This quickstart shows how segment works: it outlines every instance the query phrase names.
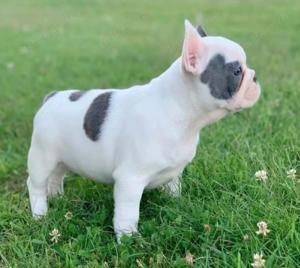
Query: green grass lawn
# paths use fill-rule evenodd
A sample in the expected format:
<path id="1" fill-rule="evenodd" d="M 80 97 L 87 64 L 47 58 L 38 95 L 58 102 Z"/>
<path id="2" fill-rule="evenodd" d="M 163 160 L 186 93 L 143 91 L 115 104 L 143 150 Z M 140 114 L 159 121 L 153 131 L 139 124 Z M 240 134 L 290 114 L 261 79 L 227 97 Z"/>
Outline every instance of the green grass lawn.
<path id="1" fill-rule="evenodd" d="M 263 252 L 267 267 L 300 267 L 300 184 L 295 180 L 287 178 L 286 171 L 292 168 L 300 169 L 300 2 L 295 0 L 279 1 L 188 1 L 172 0 L 137 1 L 81 0 L 65 1 L 53 0 L 37 1 L 0 0 L 0 232 L 0 267 L 187 267 L 185 258 L 188 253 L 194 255 L 194 267 L 251 267 L 254 253 Z M 113 200 L 111 187 L 88 181 L 73 175 L 66 178 L 64 197 L 51 200 L 49 215 L 40 221 L 35 221 L 31 218 L 26 184 L 26 161 L 32 128 L 32 119 L 46 92 L 71 88 L 83 89 L 112 87 L 123 88 L 135 84 L 145 83 L 162 72 L 180 55 L 183 36 L 183 18 L 189 18 L 192 22 L 203 21 L 209 34 L 226 36 L 240 43 L 246 49 L 249 65 L 256 70 L 263 89 L 261 100 L 253 109 L 229 117 L 203 130 L 197 155 L 194 160 L 185 170 L 183 176 L 183 197 L 175 200 L 162 190 L 155 190 L 145 194 L 142 201 L 139 227 L 142 237 L 126 238 L 121 246 L 116 244 L 112 228 Z M 260 220 L 266 221 L 271 232 L 265 238 L 256 234 L 257 224 Z M 265 184 L 256 180 L 254 173 L 262 168 L 268 171 L 268 180 Z M 49 234 L 56 227 L 61 234 L 58 243 L 53 243 Z M 69 210 L 74 217 L 67 221 L 64 216 Z M 246 241 L 242 238 L 246 235 L 251 239 Z"/>

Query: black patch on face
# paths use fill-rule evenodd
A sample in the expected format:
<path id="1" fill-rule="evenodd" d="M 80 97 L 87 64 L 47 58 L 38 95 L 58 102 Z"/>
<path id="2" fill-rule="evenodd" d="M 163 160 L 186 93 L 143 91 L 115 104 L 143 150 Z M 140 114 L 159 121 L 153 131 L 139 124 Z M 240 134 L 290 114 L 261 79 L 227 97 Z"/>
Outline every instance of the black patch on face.
<path id="1" fill-rule="evenodd" d="M 84 123 L 83 127 L 87 136 L 93 141 L 97 141 L 101 133 L 101 129 L 107 115 L 107 111 L 108 111 L 112 95 L 112 92 L 107 92 L 101 94 L 93 100 L 93 101 L 87 111 L 84 118 Z"/>
<path id="2" fill-rule="evenodd" d="M 51 92 L 44 97 L 43 103 L 47 102 L 48 100 L 56 94 L 59 93 L 57 91 L 53 91 Z"/>
<path id="3" fill-rule="evenodd" d="M 72 92 L 69 97 L 69 100 L 74 102 L 75 101 L 76 101 L 83 96 L 86 92 L 87 91 L 74 91 L 76 92 Z"/>
<path id="4" fill-rule="evenodd" d="M 207 35 L 207 34 L 203 27 L 199 25 L 197 28 L 197 30 L 200 36 L 202 37 L 206 37 Z"/>
<path id="5" fill-rule="evenodd" d="M 210 89 L 211 95 L 218 99 L 222 99 L 226 100 L 232 98 L 234 94 L 238 91 L 240 84 L 242 80 L 242 69 L 240 63 L 237 61 L 225 63 L 225 58 L 220 54 L 215 55 L 209 62 L 204 72 L 201 74 L 200 79 L 202 82 L 208 85 Z"/>

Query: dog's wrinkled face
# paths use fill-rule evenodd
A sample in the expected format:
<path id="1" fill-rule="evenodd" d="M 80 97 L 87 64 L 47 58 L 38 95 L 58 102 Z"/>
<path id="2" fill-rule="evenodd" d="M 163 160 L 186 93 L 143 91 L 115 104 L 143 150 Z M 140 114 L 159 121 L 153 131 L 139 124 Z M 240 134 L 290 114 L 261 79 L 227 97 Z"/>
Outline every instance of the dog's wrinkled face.
<path id="1" fill-rule="evenodd" d="M 246 66 L 246 56 L 242 47 L 236 43 L 228 39 L 221 37 L 216 37 L 206 36 L 205 32 L 202 28 L 198 28 L 198 32 L 187 20 L 185 23 L 186 30 L 183 48 L 182 60 L 183 68 L 188 75 L 192 74 L 193 78 L 200 82 L 197 85 L 198 91 L 202 99 L 206 97 L 205 102 L 209 104 L 212 108 L 217 106 L 231 111 L 235 111 L 253 106 L 259 98 L 260 94 L 260 87 L 256 80 L 255 72 Z"/>

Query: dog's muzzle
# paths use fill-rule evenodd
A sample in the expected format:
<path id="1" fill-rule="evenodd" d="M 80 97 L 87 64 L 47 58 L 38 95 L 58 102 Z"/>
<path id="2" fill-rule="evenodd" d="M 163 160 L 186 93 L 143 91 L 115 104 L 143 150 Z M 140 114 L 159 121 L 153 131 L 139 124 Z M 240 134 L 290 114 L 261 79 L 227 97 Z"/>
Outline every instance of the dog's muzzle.
<path id="1" fill-rule="evenodd" d="M 240 86 L 240 88 L 231 100 L 230 99 L 226 108 L 230 111 L 236 111 L 252 107 L 258 100 L 260 96 L 261 90 L 259 83 L 257 82 L 257 78 L 254 70 L 253 70 L 246 67 L 244 68 L 243 77 Z"/>

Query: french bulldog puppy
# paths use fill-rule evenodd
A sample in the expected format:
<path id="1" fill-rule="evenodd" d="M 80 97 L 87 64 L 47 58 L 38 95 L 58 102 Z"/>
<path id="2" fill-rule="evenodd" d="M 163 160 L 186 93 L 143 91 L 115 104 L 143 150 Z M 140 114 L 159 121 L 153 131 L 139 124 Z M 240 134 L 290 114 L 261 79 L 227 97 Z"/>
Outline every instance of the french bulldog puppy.
<path id="1" fill-rule="evenodd" d="M 140 201 L 144 190 L 167 184 L 171 193 L 176 196 L 180 195 L 180 176 L 184 168 L 194 158 L 199 140 L 199 133 L 201 129 L 231 113 L 253 106 L 260 97 L 260 87 L 256 80 L 255 72 L 246 65 L 246 56 L 242 47 L 236 43 L 223 37 L 206 36 L 202 29 L 197 30 L 186 20 L 182 55 L 163 73 L 145 85 L 132 87 L 124 90 L 109 89 L 105 90 L 94 89 L 87 91 L 69 90 L 51 93 L 45 98 L 44 103 L 35 116 L 32 139 L 28 157 L 28 186 L 32 213 L 35 218 L 47 214 L 47 197 L 63 194 L 63 177 L 68 170 L 103 183 L 113 184 L 115 202 L 113 223 L 118 242 L 122 235 L 128 235 L 137 232 Z"/>

